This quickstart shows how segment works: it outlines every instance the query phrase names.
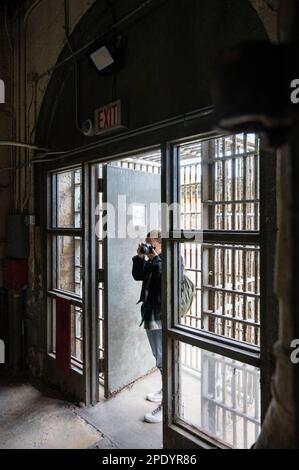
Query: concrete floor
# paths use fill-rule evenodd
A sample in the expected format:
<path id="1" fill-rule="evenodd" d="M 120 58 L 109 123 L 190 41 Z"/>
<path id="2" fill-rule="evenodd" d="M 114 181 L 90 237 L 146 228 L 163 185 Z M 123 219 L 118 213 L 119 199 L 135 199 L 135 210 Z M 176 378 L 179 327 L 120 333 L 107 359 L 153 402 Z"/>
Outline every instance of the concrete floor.
<path id="1" fill-rule="evenodd" d="M 109 449 L 113 448 L 130 449 L 144 448 L 157 449 L 162 447 L 162 424 L 147 424 L 143 420 L 144 413 L 152 410 L 157 406 L 146 401 L 145 397 L 148 392 L 157 390 L 161 382 L 159 372 L 155 372 L 149 376 L 136 382 L 130 389 L 126 389 L 110 400 L 105 400 L 93 407 L 79 408 L 64 401 L 50 393 L 46 393 L 29 384 L 1 381 L 0 390 L 0 449 L 77 449 L 96 448 Z"/>
<path id="2" fill-rule="evenodd" d="M 80 410 L 79 415 L 90 424 L 101 431 L 114 447 L 125 449 L 158 449 L 162 448 L 162 424 L 151 424 L 144 422 L 144 414 L 155 409 L 157 404 L 148 402 L 144 399 L 149 392 L 157 391 L 161 386 L 161 376 L 160 372 L 156 371 L 155 372 L 138 381 L 109 400 L 105 400 L 93 407 L 88 407 Z M 103 443 L 101 441 L 98 445 L 102 448 Z"/>

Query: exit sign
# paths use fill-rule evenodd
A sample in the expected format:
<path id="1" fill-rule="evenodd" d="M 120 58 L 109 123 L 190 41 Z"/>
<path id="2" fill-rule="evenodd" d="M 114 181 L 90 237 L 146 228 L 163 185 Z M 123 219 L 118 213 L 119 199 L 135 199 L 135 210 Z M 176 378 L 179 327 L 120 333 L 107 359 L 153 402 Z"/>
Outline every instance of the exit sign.
<path id="1" fill-rule="evenodd" d="M 100 108 L 95 111 L 95 134 L 98 135 L 111 131 L 125 127 L 122 121 L 122 110 L 121 101 L 119 100 L 104 106 Z"/>

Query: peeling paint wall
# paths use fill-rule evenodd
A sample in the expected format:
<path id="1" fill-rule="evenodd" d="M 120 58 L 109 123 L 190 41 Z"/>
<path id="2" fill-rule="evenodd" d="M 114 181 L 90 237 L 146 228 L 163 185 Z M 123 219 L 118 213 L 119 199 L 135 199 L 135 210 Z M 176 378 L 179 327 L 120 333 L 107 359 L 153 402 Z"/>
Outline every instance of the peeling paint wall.
<path id="1" fill-rule="evenodd" d="M 17 141 L 34 143 L 38 115 L 51 75 L 45 72 L 55 64 L 60 53 L 66 42 L 64 25 L 65 21 L 64 0 L 43 0 L 31 2 L 31 6 L 26 12 L 21 10 L 20 15 L 15 16 L 9 24 L 10 33 L 14 48 L 14 107 L 16 115 L 16 133 L 15 137 Z M 27 297 L 28 302 L 25 321 L 25 329 L 27 354 L 26 361 L 33 375 L 40 377 L 43 373 L 46 347 L 47 343 L 46 330 L 47 318 L 44 306 L 43 259 L 43 239 L 41 227 L 32 225 L 30 231 L 29 286 Z M 32 151 L 16 150 L 16 159 L 17 171 L 11 176 L 15 176 L 14 210 L 19 213 L 34 214 L 34 192 L 32 168 L 24 165 L 35 155 Z M 70 35 L 76 25 L 95 0 L 71 0 L 69 14 Z M 9 163 L 10 152 L 6 151 L 6 161 L 3 157 L 5 151 L 0 150 L 2 159 L 0 165 Z M 5 225 L 1 223 L 0 232 L 0 258 L 1 256 L 1 238 L 5 239 L 4 229 Z M 10 174 L 0 174 L 0 193 L 2 180 L 5 185 Z M 0 137 L 7 140 L 10 130 L 6 127 Z M 2 214 L 5 210 L 5 205 L 1 204 L 0 210 Z M 35 77 L 45 74 L 37 83 Z M 7 42 L 3 41 L 1 36 L 1 44 L 5 45 L 7 51 Z M 1 118 L 0 133 L 3 127 Z"/>
<path id="2" fill-rule="evenodd" d="M 3 5 L 0 5 L 0 79 L 3 80 L 5 88 L 5 103 L 0 103 L 0 140 L 10 140 L 12 132 L 12 121 L 11 94 L 10 66 L 9 47 L 5 26 Z M 0 207 L 0 219 L 3 223 L 0 223 L 0 289 L 3 284 L 2 273 L 3 261 L 6 255 L 7 246 L 6 239 L 6 217 L 11 209 L 12 201 L 13 186 L 12 173 L 4 168 L 10 168 L 13 164 L 13 151 L 7 147 L 0 146 L 0 198 L 1 202 Z"/>
<path id="3" fill-rule="evenodd" d="M 46 72 L 54 65 L 66 42 L 64 22 L 64 0 L 42 0 L 29 17 L 27 21 L 27 75 L 28 79 L 47 74 L 39 80 L 38 85 L 34 91 L 34 105 L 29 116 L 29 125 L 30 131 L 36 125 L 36 121 L 44 95 L 51 77 L 51 73 Z M 84 14 L 96 0 L 70 0 L 70 34 Z M 27 106 L 29 106 L 32 95 L 32 88 L 28 82 L 27 86 L 28 94 Z"/>

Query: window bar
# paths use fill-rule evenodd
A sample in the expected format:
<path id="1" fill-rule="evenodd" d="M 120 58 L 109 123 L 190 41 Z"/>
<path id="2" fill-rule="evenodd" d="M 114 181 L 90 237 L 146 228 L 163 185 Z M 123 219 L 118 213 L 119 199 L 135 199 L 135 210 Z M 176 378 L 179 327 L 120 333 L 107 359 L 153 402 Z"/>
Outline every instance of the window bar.
<path id="1" fill-rule="evenodd" d="M 250 292 L 234 291 L 231 289 L 213 286 L 212 284 L 203 284 L 203 288 L 204 287 L 212 291 L 227 292 L 225 293 L 232 294 L 239 294 L 245 297 L 245 298 L 249 297 L 252 298 L 256 298 L 256 296 L 259 300 L 260 295 L 255 293 Z"/>
<path id="2" fill-rule="evenodd" d="M 186 270 L 190 269 L 189 268 L 189 266 L 187 256 L 187 244 L 184 244 L 183 247 L 183 257 L 185 264 Z M 186 323 L 189 327 L 191 323 L 191 321 L 189 317 L 188 316 L 186 319 Z"/>
<path id="3" fill-rule="evenodd" d="M 181 172 L 183 173 L 183 177 L 182 180 L 183 180 L 182 184 L 182 188 L 183 198 L 182 196 L 183 202 L 182 200 L 183 206 L 183 222 L 182 226 L 186 228 L 186 194 L 185 187 L 186 181 L 185 168 L 183 165 Z"/>
<path id="4" fill-rule="evenodd" d="M 236 258 L 235 253 L 236 255 L 236 249 L 233 245 L 232 250 L 232 290 L 235 291 L 236 289 L 235 269 L 235 264 Z M 232 318 L 235 319 L 236 317 L 236 294 L 232 294 Z M 235 327 L 235 321 L 232 321 L 232 337 L 235 338 L 235 332 L 236 334 Z"/>
<path id="5" fill-rule="evenodd" d="M 237 200 L 236 193 L 236 146 L 236 142 L 235 135 L 233 135 L 232 138 L 232 189 L 232 199 L 235 201 Z M 236 226 L 236 203 L 234 202 L 232 205 L 232 229 L 235 230 Z"/>
<path id="6" fill-rule="evenodd" d="M 226 301 L 227 295 L 225 291 L 226 286 L 227 284 L 226 263 L 226 250 L 222 248 L 221 250 L 221 254 L 222 274 L 222 286 L 223 290 L 222 295 L 222 312 L 223 318 L 221 321 L 221 333 L 224 337 L 225 335 L 225 331 L 226 321 L 225 319 L 227 311 Z"/>
<path id="7" fill-rule="evenodd" d="M 259 382 L 258 377 L 255 373 L 253 377 L 254 391 L 254 416 L 256 424 L 255 425 L 255 435 L 257 436 L 259 432 L 259 427 L 260 427 L 258 423 L 260 417 L 259 400 Z"/>
<path id="8" fill-rule="evenodd" d="M 243 158 L 243 198 L 244 202 L 247 199 L 246 194 L 247 196 L 246 190 L 247 186 L 246 181 L 247 183 L 246 175 L 247 177 L 247 160 L 245 155 Z M 243 204 L 243 230 L 247 230 L 247 206 L 245 202 Z M 247 138 L 246 134 L 244 134 L 243 141 L 243 150 L 247 149 Z M 246 156 L 246 151 L 245 154 Z"/>
<path id="9" fill-rule="evenodd" d="M 194 210 L 193 227 L 192 227 L 195 231 L 198 227 L 197 223 L 198 207 L 199 203 L 198 199 L 198 195 L 196 178 L 197 172 L 196 170 L 197 164 L 193 165 L 193 189 L 193 198 L 192 196 L 194 206 Z"/>
<path id="10" fill-rule="evenodd" d="M 208 179 L 207 177 L 208 186 L 207 197 L 202 201 L 214 201 L 215 199 L 216 188 L 215 187 L 216 174 L 215 165 L 215 142 L 210 141 L 206 144 L 207 152 L 207 173 Z M 215 207 L 208 206 L 208 228 L 213 228 L 215 225 Z M 202 175 L 202 181 L 204 181 L 205 175 Z"/>
<path id="11" fill-rule="evenodd" d="M 191 167 L 192 169 L 191 165 L 188 165 L 188 190 L 189 204 L 188 213 L 189 221 L 189 225 L 188 227 L 191 231 L 192 227 L 192 182 L 191 184 L 192 179 L 191 174 L 192 176 Z"/>
<path id="12" fill-rule="evenodd" d="M 57 195 L 59 194 L 59 181 L 58 176 L 56 173 L 53 178 L 54 178 L 55 184 L 54 182 L 55 190 L 55 195 L 53 195 L 55 198 L 54 214 L 52 214 L 51 219 L 51 227 L 55 226 L 55 228 L 58 224 L 58 199 Z M 53 221 L 53 217 L 54 215 L 54 219 Z"/>
<path id="13" fill-rule="evenodd" d="M 202 310 L 203 312 L 202 295 L 202 277 L 201 264 L 201 260 L 202 256 L 201 255 L 202 247 L 199 245 L 197 245 L 197 258 L 198 272 L 196 273 L 197 277 L 197 283 L 200 287 L 199 291 L 197 293 L 197 309 L 198 307 L 197 314 L 198 319 L 197 322 L 197 326 L 201 325 L 202 323 L 202 319 L 203 315 Z"/>
<path id="14" fill-rule="evenodd" d="M 247 252 L 243 251 L 242 261 L 243 267 L 242 265 L 243 279 L 243 320 L 247 321 L 247 314 L 248 306 L 248 302 L 246 305 L 247 295 L 244 295 L 244 292 L 247 292 L 247 264 L 246 260 L 247 256 L 246 257 Z M 243 341 L 246 341 L 247 333 L 247 329 L 246 324 L 243 324 L 243 331 L 242 329 L 243 335 Z"/>
<path id="15" fill-rule="evenodd" d="M 184 179 L 185 183 L 184 190 L 185 190 L 184 195 L 184 200 L 185 204 L 184 208 L 185 212 L 185 226 L 188 230 L 189 229 L 189 225 L 188 210 L 188 175 L 187 166 L 184 166 Z"/>
<path id="16" fill-rule="evenodd" d="M 226 364 L 224 363 L 222 363 L 222 369 L 223 367 L 222 376 L 222 402 L 225 407 L 226 404 L 226 384 L 225 380 L 226 376 Z M 225 408 L 223 408 L 222 413 L 222 417 L 223 439 L 225 442 L 226 438 L 226 427 L 225 423 L 226 423 L 227 412 Z"/>
<path id="17" fill-rule="evenodd" d="M 58 254 L 60 249 L 59 244 L 59 238 L 57 237 L 55 237 L 54 246 L 54 250 L 53 256 L 55 257 L 55 261 L 53 265 L 53 268 L 55 265 L 56 269 L 53 269 L 53 287 L 57 289 L 59 287 L 58 284 L 58 278 L 59 280 L 61 275 L 60 270 L 60 264 L 58 258 Z"/>
<path id="18" fill-rule="evenodd" d="M 199 282 L 199 275 L 198 256 L 198 244 L 196 244 L 195 247 L 195 284 L 196 286 L 200 285 Z M 199 322 L 198 314 L 200 314 L 200 310 L 197 308 L 198 306 L 197 301 L 198 303 L 198 296 L 200 295 L 197 290 L 196 295 L 195 302 L 196 308 L 195 313 L 196 316 L 195 327 L 198 328 L 198 320 Z"/>
<path id="19" fill-rule="evenodd" d="M 255 325 L 255 323 L 245 320 L 238 318 L 235 319 L 229 318 L 229 320 L 232 324 L 234 322 L 239 325 L 247 325 L 250 327 L 254 327 Z M 222 319 L 223 319 L 223 315 L 222 314 L 218 314 L 214 312 L 209 311 L 205 311 L 203 312 L 206 316 L 210 316 L 217 319 L 217 318 Z"/>
<path id="20" fill-rule="evenodd" d="M 246 370 L 246 369 L 242 372 L 243 378 L 243 411 L 245 416 L 247 416 L 248 411 L 247 406 L 248 395 L 247 388 L 247 380 L 248 374 Z M 243 420 L 243 440 L 245 450 L 247 448 L 248 436 L 248 425 L 246 417 L 244 417 Z"/>
<path id="21" fill-rule="evenodd" d="M 258 148 L 259 143 L 258 140 L 257 135 L 255 138 L 255 145 L 254 166 L 254 197 L 255 201 L 254 206 L 254 217 L 255 221 L 254 224 L 255 230 L 259 230 L 259 224 L 258 220 L 259 220 L 258 216 L 259 212 L 259 208 L 258 199 L 259 201 L 258 186 L 259 174 L 258 169 L 259 165 Z"/>
<path id="22" fill-rule="evenodd" d="M 254 288 L 255 294 L 259 294 L 259 287 L 258 272 L 259 254 L 255 252 L 254 257 L 254 268 L 255 290 Z M 259 306 L 259 301 L 258 297 L 255 297 L 254 302 L 254 320 L 257 325 L 259 322 L 258 314 Z M 258 333 L 258 328 L 254 326 L 254 342 L 257 346 L 259 342 Z"/>
<path id="23" fill-rule="evenodd" d="M 237 442 L 236 417 L 236 413 L 234 412 L 236 409 L 236 370 L 237 369 L 233 368 L 232 378 L 231 393 L 232 391 L 232 411 L 233 431 L 233 447 L 236 447 Z M 234 361 L 233 360 L 232 367 L 233 367 Z"/>
<path id="24" fill-rule="evenodd" d="M 204 189 L 204 185 L 202 183 L 199 189 L 202 207 L 202 227 L 201 225 L 202 231 L 206 226 L 206 218 L 207 214 L 209 218 L 209 214 L 210 213 L 206 214 L 206 210 L 204 206 L 203 205 L 205 201 Z M 201 329 L 204 329 L 204 316 L 203 312 L 204 306 L 204 298 L 207 294 L 205 293 L 203 288 L 201 288 L 200 296 L 201 300 L 201 318 L 200 322 L 201 326 Z M 204 251 L 203 245 L 201 245 L 200 248 L 201 254 L 200 258 L 201 266 L 201 287 L 203 283 L 203 275 L 204 269 L 203 265 Z M 204 155 L 204 150 L 205 148 L 203 143 L 201 146 L 202 174 L 200 180 L 201 182 L 204 174 L 205 174 L 205 170 Z"/>
<path id="25" fill-rule="evenodd" d="M 201 165 L 199 162 L 197 165 L 197 170 L 196 179 L 198 183 L 197 187 L 198 203 L 198 222 L 197 226 L 201 229 L 203 228 L 202 221 L 202 208 L 201 189 L 202 184 L 201 179 Z"/>
<path id="26" fill-rule="evenodd" d="M 215 257 L 214 250 L 209 249 L 207 253 L 208 257 L 208 267 L 209 279 L 211 279 L 212 285 L 215 285 Z M 215 293 L 210 290 L 208 290 L 208 310 L 214 312 L 215 312 Z M 207 320 L 208 326 L 208 330 L 214 332 L 215 330 L 215 320 L 212 316 L 208 316 Z"/>
<path id="27" fill-rule="evenodd" d="M 223 202 L 226 200 L 225 195 L 226 174 L 225 171 L 225 160 L 222 160 L 222 200 Z M 225 227 L 225 204 L 222 204 L 222 227 L 221 227 L 224 231 Z M 222 138 L 222 151 L 224 157 L 225 155 L 225 138 Z"/>
<path id="28" fill-rule="evenodd" d="M 222 247 L 228 249 L 232 248 L 234 246 L 224 243 L 217 242 L 217 243 L 204 242 L 204 246 L 207 248 L 218 248 Z M 238 251 L 242 251 L 259 252 L 259 247 L 254 245 L 251 246 L 239 245 L 235 247 Z"/>

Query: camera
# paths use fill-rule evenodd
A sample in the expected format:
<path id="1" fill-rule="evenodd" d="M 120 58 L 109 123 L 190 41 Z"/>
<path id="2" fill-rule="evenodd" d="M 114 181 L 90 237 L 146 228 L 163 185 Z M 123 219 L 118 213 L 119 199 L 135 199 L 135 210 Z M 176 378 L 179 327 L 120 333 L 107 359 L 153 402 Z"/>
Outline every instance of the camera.
<path id="1" fill-rule="evenodd" d="M 156 247 L 150 244 L 144 243 L 143 242 L 140 246 L 140 250 L 141 254 L 147 255 L 153 253 L 153 252 L 155 248 Z"/>

